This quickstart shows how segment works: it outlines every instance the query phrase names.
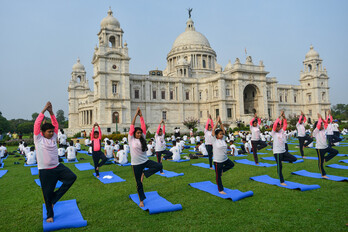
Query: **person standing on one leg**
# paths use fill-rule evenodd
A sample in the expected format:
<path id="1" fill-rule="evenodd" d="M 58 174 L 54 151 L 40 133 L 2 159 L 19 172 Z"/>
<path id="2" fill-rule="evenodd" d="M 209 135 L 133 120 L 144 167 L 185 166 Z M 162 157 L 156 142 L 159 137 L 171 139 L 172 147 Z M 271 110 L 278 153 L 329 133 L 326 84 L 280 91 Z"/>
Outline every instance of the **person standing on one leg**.
<path id="1" fill-rule="evenodd" d="M 226 194 L 224 191 L 224 186 L 223 188 L 221 177 L 223 172 L 225 172 L 232 168 L 233 168 L 234 164 L 227 156 L 227 145 L 225 141 L 225 130 L 223 124 L 222 124 L 220 116 L 219 115 L 216 123 L 212 131 L 213 141 L 213 159 L 215 168 L 217 187 L 218 185 L 218 190 L 220 194 Z M 216 129 L 218 124 L 220 124 L 220 129 Z"/>
<path id="2" fill-rule="evenodd" d="M 326 173 L 323 166 L 324 166 L 324 162 L 326 162 L 330 160 L 338 154 L 338 151 L 328 146 L 324 126 L 326 123 L 322 118 L 322 117 L 318 112 L 318 121 L 314 123 L 314 126 L 313 135 L 316 139 L 316 149 L 318 157 L 318 164 L 319 170 L 323 178 L 325 178 L 329 179 L 330 178 L 326 176 Z M 327 157 L 325 154 L 328 153 Z"/>
<path id="3" fill-rule="evenodd" d="M 281 185 L 286 186 L 284 182 L 284 180 L 282 172 L 282 161 L 296 162 L 297 158 L 289 153 L 286 149 L 286 137 L 285 133 L 287 126 L 287 121 L 285 117 L 284 113 L 282 110 L 281 116 L 277 119 L 273 125 L 273 129 L 271 133 L 271 134 L 273 138 L 273 153 L 277 163 L 277 171 L 279 176 L 280 182 Z"/>
<path id="4" fill-rule="evenodd" d="M 298 123 L 296 125 L 298 135 L 300 152 L 302 157 L 302 158 L 306 158 L 304 155 L 304 153 L 303 148 L 306 147 L 313 142 L 313 139 L 309 136 L 306 134 L 306 130 L 304 124 L 306 121 L 307 120 L 303 112 L 301 110 L 301 115 L 300 115 Z"/>
<path id="5" fill-rule="evenodd" d="M 212 164 L 213 151 L 212 142 L 213 142 L 212 129 L 214 126 L 213 121 L 211 117 L 211 115 L 210 114 L 206 124 L 204 131 L 205 141 L 205 146 L 208 153 L 208 154 L 210 169 L 213 169 Z"/>
<path id="6" fill-rule="evenodd" d="M 165 124 L 164 120 L 162 120 L 158 127 L 158 128 L 155 135 L 155 150 L 157 158 L 157 162 L 160 163 L 162 163 L 162 154 L 166 155 L 165 156 L 165 158 L 169 158 L 173 156 L 173 153 L 169 151 L 166 150 L 165 134 Z M 159 173 L 164 174 L 163 169 L 161 169 Z M 163 125 L 163 130 L 161 127 L 162 123 Z"/>
<path id="7" fill-rule="evenodd" d="M 59 163 L 57 143 L 57 135 L 59 126 L 56 118 L 53 112 L 52 105 L 49 101 L 44 108 L 35 121 L 34 126 L 34 141 L 36 150 L 37 160 L 39 172 L 39 176 L 47 213 L 47 222 L 53 222 L 54 214 L 53 208 L 55 203 L 59 201 L 61 197 L 65 194 L 75 181 L 77 177 L 70 169 Z M 45 111 L 48 111 L 51 117 L 52 124 L 48 123 L 41 124 L 44 118 Z M 54 191 L 58 180 L 64 184 L 56 191 Z"/>
<path id="8" fill-rule="evenodd" d="M 338 142 L 342 141 L 342 139 L 336 136 L 335 137 L 333 125 L 332 122 L 333 122 L 333 118 L 331 114 L 331 110 L 329 110 L 329 113 L 327 117 L 325 126 L 326 130 L 327 137 L 328 143 L 328 145 L 331 149 L 331 146 Z"/>
<path id="9" fill-rule="evenodd" d="M 267 146 L 267 144 L 261 140 L 260 133 L 261 133 L 260 128 L 261 123 L 261 119 L 257 117 L 257 114 L 255 113 L 254 117 L 250 122 L 251 140 L 253 152 L 254 160 L 256 165 L 259 165 L 257 153 L 257 151 L 262 149 Z"/>
<path id="10" fill-rule="evenodd" d="M 96 177 L 99 178 L 99 168 L 105 164 L 107 160 L 106 156 L 104 154 L 101 150 L 101 141 L 102 135 L 101 130 L 98 124 L 99 123 L 95 123 L 92 130 L 91 135 L 92 152 L 92 156 L 94 163 Z M 95 127 L 98 127 L 98 131 L 95 131 Z M 98 161 L 101 159 L 101 162 Z"/>
<path id="11" fill-rule="evenodd" d="M 155 161 L 149 160 L 146 154 L 147 149 L 146 136 L 146 127 L 144 119 L 141 111 L 138 106 L 135 116 L 132 121 L 129 132 L 128 136 L 129 146 L 130 144 L 131 163 L 137 186 L 137 190 L 140 202 L 139 206 L 144 207 L 144 201 L 146 197 L 143 188 L 143 180 L 144 176 L 147 178 L 159 171 L 163 168 L 161 163 L 156 163 Z M 137 127 L 134 127 L 137 116 L 141 117 L 140 118 L 141 128 Z M 149 168 L 148 169 L 144 171 L 145 168 Z"/>

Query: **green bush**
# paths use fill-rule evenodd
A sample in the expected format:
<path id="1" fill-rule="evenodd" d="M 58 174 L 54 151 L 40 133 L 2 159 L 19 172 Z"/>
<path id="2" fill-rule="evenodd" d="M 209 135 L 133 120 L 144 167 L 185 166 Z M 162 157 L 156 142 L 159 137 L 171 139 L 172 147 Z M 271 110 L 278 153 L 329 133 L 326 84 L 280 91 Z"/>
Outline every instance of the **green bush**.
<path id="1" fill-rule="evenodd" d="M 31 138 L 27 139 L 23 139 L 21 140 L 17 139 L 9 140 L 5 142 L 6 146 L 18 146 L 20 141 L 23 141 L 29 145 L 34 145 L 34 140 Z"/>
<path id="2" fill-rule="evenodd" d="M 124 137 L 128 137 L 128 133 L 126 134 L 116 134 L 104 135 L 103 134 L 102 139 L 103 141 L 106 137 L 107 138 L 111 140 L 116 141 L 116 140 L 121 141 Z"/>

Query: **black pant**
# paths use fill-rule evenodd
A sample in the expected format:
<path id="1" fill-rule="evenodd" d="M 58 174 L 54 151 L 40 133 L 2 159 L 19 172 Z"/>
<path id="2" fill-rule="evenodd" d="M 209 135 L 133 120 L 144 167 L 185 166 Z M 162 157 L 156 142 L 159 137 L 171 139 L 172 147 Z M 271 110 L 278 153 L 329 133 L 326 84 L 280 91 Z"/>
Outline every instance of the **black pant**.
<path id="1" fill-rule="evenodd" d="M 328 142 L 328 146 L 330 147 L 335 143 L 342 141 L 342 140 L 338 135 L 338 137 L 334 134 L 332 135 L 327 135 Z"/>
<path id="2" fill-rule="evenodd" d="M 137 186 L 137 190 L 140 201 L 142 201 L 145 199 L 146 199 L 143 188 L 143 185 L 141 181 L 141 177 L 144 172 L 144 176 L 147 178 L 159 171 L 162 170 L 163 167 L 161 163 L 156 163 L 156 162 L 151 160 L 147 160 L 145 163 L 137 165 L 132 165 L 133 170 Z M 145 168 L 149 168 L 148 169 L 144 171 Z"/>
<path id="3" fill-rule="evenodd" d="M 305 137 L 298 137 L 299 141 L 300 151 L 302 158 L 304 155 L 303 149 L 304 145 L 306 147 L 311 143 L 313 142 L 313 139 L 307 135 L 303 136 Z M 308 142 L 305 142 L 306 141 Z"/>
<path id="4" fill-rule="evenodd" d="M 212 167 L 212 161 L 213 153 L 213 149 L 212 145 L 205 145 L 206 147 L 207 153 L 208 151 L 209 163 L 211 169 Z"/>
<path id="5" fill-rule="evenodd" d="M 337 150 L 330 147 L 325 148 L 327 149 L 315 149 L 317 150 L 318 160 L 318 165 L 320 173 L 321 173 L 323 177 L 324 175 L 325 177 L 326 173 L 323 166 L 325 160 L 325 162 L 326 162 L 330 160 L 338 154 L 338 152 Z M 328 154 L 326 157 L 325 154 L 328 153 Z"/>
<path id="6" fill-rule="evenodd" d="M 224 188 L 222 184 L 221 175 L 222 177 L 222 172 L 225 172 L 234 167 L 234 163 L 229 159 L 221 163 L 215 162 L 214 161 L 216 176 L 216 180 L 218 187 L 218 191 L 220 192 L 224 190 Z"/>
<path id="7" fill-rule="evenodd" d="M 97 167 L 100 167 L 104 165 L 106 163 L 107 159 L 105 155 L 102 151 L 94 151 L 92 152 L 92 156 L 94 163 L 95 171 L 97 176 L 99 176 L 99 168 L 98 169 L 97 171 Z M 99 163 L 100 158 L 102 161 Z"/>
<path id="8" fill-rule="evenodd" d="M 251 143 L 252 143 L 253 153 L 255 163 L 258 163 L 258 160 L 257 151 L 262 149 L 268 146 L 267 145 L 264 141 L 261 140 L 255 141 L 252 140 Z"/>
<path id="9" fill-rule="evenodd" d="M 282 161 L 289 161 L 291 163 L 296 161 L 297 159 L 297 158 L 286 151 L 287 152 L 274 154 L 274 156 L 276 160 L 277 164 L 277 171 L 279 176 L 280 182 L 280 183 L 284 183 L 284 180 L 282 172 Z"/>
<path id="10" fill-rule="evenodd" d="M 173 153 L 167 150 L 162 150 L 164 151 L 156 151 L 157 161 L 158 163 L 162 163 L 162 158 L 161 160 L 162 154 L 164 154 L 163 158 L 168 159 L 170 159 L 173 155 Z M 162 174 L 163 170 L 163 169 L 161 169 L 160 171 Z"/>
<path id="11" fill-rule="evenodd" d="M 53 206 L 68 190 L 75 181 L 77 177 L 69 168 L 60 163 L 56 168 L 50 169 L 39 169 L 39 177 L 40 181 L 46 208 L 47 212 L 47 218 L 53 217 L 54 215 L 52 204 Z M 59 179 L 63 183 L 61 187 L 56 191 L 54 192 L 55 187 Z"/>
<path id="12" fill-rule="evenodd" d="M 289 149 L 288 148 L 288 143 L 285 143 L 285 148 L 287 153 Z"/>

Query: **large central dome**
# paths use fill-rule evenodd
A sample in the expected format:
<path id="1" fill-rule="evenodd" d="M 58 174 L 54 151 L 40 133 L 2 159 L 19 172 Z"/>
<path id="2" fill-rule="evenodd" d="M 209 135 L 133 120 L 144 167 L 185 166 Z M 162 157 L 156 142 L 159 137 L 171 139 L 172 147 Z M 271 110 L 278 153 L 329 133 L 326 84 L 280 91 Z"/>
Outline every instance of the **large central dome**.
<path id="1" fill-rule="evenodd" d="M 193 20 L 190 18 L 187 22 L 187 27 L 185 31 L 178 36 L 173 44 L 172 48 L 175 48 L 188 45 L 201 45 L 205 46 L 210 47 L 210 44 L 208 40 L 204 35 L 199 32 L 195 31 Z"/>

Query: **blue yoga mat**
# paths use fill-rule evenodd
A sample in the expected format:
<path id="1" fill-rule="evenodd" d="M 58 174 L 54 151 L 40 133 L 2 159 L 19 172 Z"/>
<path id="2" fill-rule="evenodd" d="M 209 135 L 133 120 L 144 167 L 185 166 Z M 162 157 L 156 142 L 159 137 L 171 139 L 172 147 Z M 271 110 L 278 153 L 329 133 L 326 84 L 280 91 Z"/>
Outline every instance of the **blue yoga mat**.
<path id="1" fill-rule="evenodd" d="M 98 179 L 103 183 L 106 184 L 118 182 L 120 182 L 127 181 L 123 179 L 116 175 L 111 171 L 106 171 L 108 172 L 100 172 L 99 176 L 101 177 L 97 178 Z M 102 178 L 106 176 L 110 176 L 113 178 L 110 178 L 112 179 Z M 93 175 L 96 176 L 95 172 Z"/>
<path id="2" fill-rule="evenodd" d="M 246 164 L 249 165 L 263 167 L 270 167 L 277 166 L 277 164 L 262 163 L 260 161 L 259 164 L 260 165 L 256 165 L 254 161 L 251 161 L 246 159 L 242 159 L 240 160 L 235 160 L 236 163 Z"/>
<path id="3" fill-rule="evenodd" d="M 9 170 L 0 170 L 0 178 L 5 175 L 8 171 Z"/>
<path id="4" fill-rule="evenodd" d="M 249 197 L 253 196 L 253 192 L 252 191 L 242 192 L 238 190 L 233 190 L 225 188 L 224 187 L 224 192 L 228 193 L 226 194 L 221 194 L 219 193 L 217 185 L 212 183 L 211 181 L 202 181 L 204 182 L 191 183 L 189 184 L 190 186 L 200 190 L 204 191 L 221 198 L 226 199 L 231 199 L 232 201 L 236 201 Z"/>
<path id="5" fill-rule="evenodd" d="M 148 210 L 150 214 L 155 214 L 175 211 L 182 210 L 182 208 L 181 204 L 175 204 L 175 205 L 168 201 L 157 193 L 157 191 L 152 191 L 154 192 L 146 192 L 145 194 L 146 198 L 144 201 L 144 207 L 140 208 L 145 211 Z M 128 196 L 138 205 L 139 205 L 140 202 L 138 194 L 132 194 Z"/>
<path id="6" fill-rule="evenodd" d="M 131 166 L 131 163 L 121 164 L 118 163 L 117 165 L 120 166 Z"/>
<path id="7" fill-rule="evenodd" d="M 314 160 L 318 160 L 318 158 L 317 157 L 313 157 L 305 156 L 306 158 L 303 159 Z M 297 158 L 301 158 L 302 160 L 302 156 L 297 155 L 293 155 Z"/>
<path id="8" fill-rule="evenodd" d="M 35 168 L 30 168 L 32 176 L 33 175 L 38 175 L 39 173 L 39 171 L 37 167 L 33 167 Z"/>
<path id="9" fill-rule="evenodd" d="M 293 150 L 288 150 L 289 153 L 297 152 L 299 151 Z"/>
<path id="10" fill-rule="evenodd" d="M 0 163 L 0 168 L 4 168 L 4 163 Z"/>
<path id="11" fill-rule="evenodd" d="M 78 170 L 83 171 L 88 170 L 92 170 L 95 168 L 89 163 L 78 163 L 80 164 L 75 164 L 75 166 Z"/>
<path id="12" fill-rule="evenodd" d="M 258 155 L 263 155 L 268 154 L 270 153 L 265 153 L 257 152 Z"/>
<path id="13" fill-rule="evenodd" d="M 200 151 L 190 150 L 189 151 L 189 152 L 193 152 L 198 153 Z"/>
<path id="14" fill-rule="evenodd" d="M 320 188 L 320 186 L 318 185 L 307 185 L 294 182 L 287 181 L 283 182 L 288 185 L 286 186 L 280 185 L 280 183 L 279 179 L 272 178 L 267 175 L 262 175 L 260 176 L 250 177 L 250 179 L 255 181 L 264 183 L 272 185 L 277 185 L 275 186 L 291 189 L 297 189 L 301 191 L 305 191 L 312 190 Z"/>
<path id="15" fill-rule="evenodd" d="M 46 231 L 52 231 L 62 229 L 75 228 L 87 226 L 87 221 L 83 219 L 76 202 L 76 198 L 72 200 L 62 201 L 57 202 L 54 207 L 54 222 L 50 223 L 46 222 L 47 217 L 47 213 L 46 208 L 44 203 L 43 205 L 43 230 Z"/>
<path id="16" fill-rule="evenodd" d="M 177 162 L 177 163 L 190 161 L 190 159 L 181 159 L 177 161 L 172 160 L 168 160 L 172 162 Z"/>
<path id="17" fill-rule="evenodd" d="M 339 162 L 348 163 L 348 159 L 344 160 L 340 160 Z"/>
<path id="18" fill-rule="evenodd" d="M 81 151 L 77 151 L 77 153 L 86 154 L 88 154 L 88 151 L 80 150 Z"/>
<path id="19" fill-rule="evenodd" d="M 76 159 L 73 161 L 69 161 L 65 158 L 63 159 L 64 163 L 75 163 L 79 161 Z"/>
<path id="20" fill-rule="evenodd" d="M 25 163 L 24 164 L 25 167 L 30 167 L 37 166 L 37 164 L 31 164 L 29 165 Z"/>
<path id="21" fill-rule="evenodd" d="M 210 169 L 210 168 L 209 164 L 203 163 L 195 163 L 197 164 L 192 164 L 190 165 L 204 168 Z M 214 164 L 213 167 L 214 169 Z"/>
<path id="22" fill-rule="evenodd" d="M 40 187 L 41 187 L 41 184 L 40 179 L 36 179 L 34 180 L 36 184 Z M 55 188 L 60 188 L 62 184 L 62 182 L 58 180 L 58 181 Z"/>
<path id="23" fill-rule="evenodd" d="M 292 174 L 303 176 L 314 178 L 322 179 L 326 179 L 327 178 L 322 178 L 321 174 L 319 173 L 315 173 L 309 172 L 305 170 L 299 170 L 301 171 L 292 172 Z M 348 177 L 344 177 L 331 175 L 326 175 L 330 178 L 326 180 L 339 181 L 348 181 Z"/>
<path id="24" fill-rule="evenodd" d="M 276 157 L 263 157 L 260 159 L 271 161 L 276 161 L 275 158 Z M 301 163 L 305 161 L 303 159 L 299 159 L 296 161 L 292 163 Z M 289 163 L 288 161 L 284 161 L 282 162 Z"/>
<path id="25" fill-rule="evenodd" d="M 244 155 L 240 154 L 235 156 L 231 155 L 227 155 L 233 157 L 238 157 L 236 158 L 241 157 L 247 157 L 247 155 Z"/>
<path id="26" fill-rule="evenodd" d="M 344 157 L 348 156 L 348 154 L 337 154 L 336 156 Z"/>
<path id="27" fill-rule="evenodd" d="M 328 165 L 325 166 L 332 168 L 341 169 L 348 170 L 348 166 L 337 164 L 332 164 Z"/>
<path id="28" fill-rule="evenodd" d="M 185 174 L 183 173 L 176 173 L 171 171 L 163 170 L 164 174 L 160 174 L 160 172 L 154 173 L 160 176 L 164 176 L 168 178 L 180 176 L 182 176 Z"/>

